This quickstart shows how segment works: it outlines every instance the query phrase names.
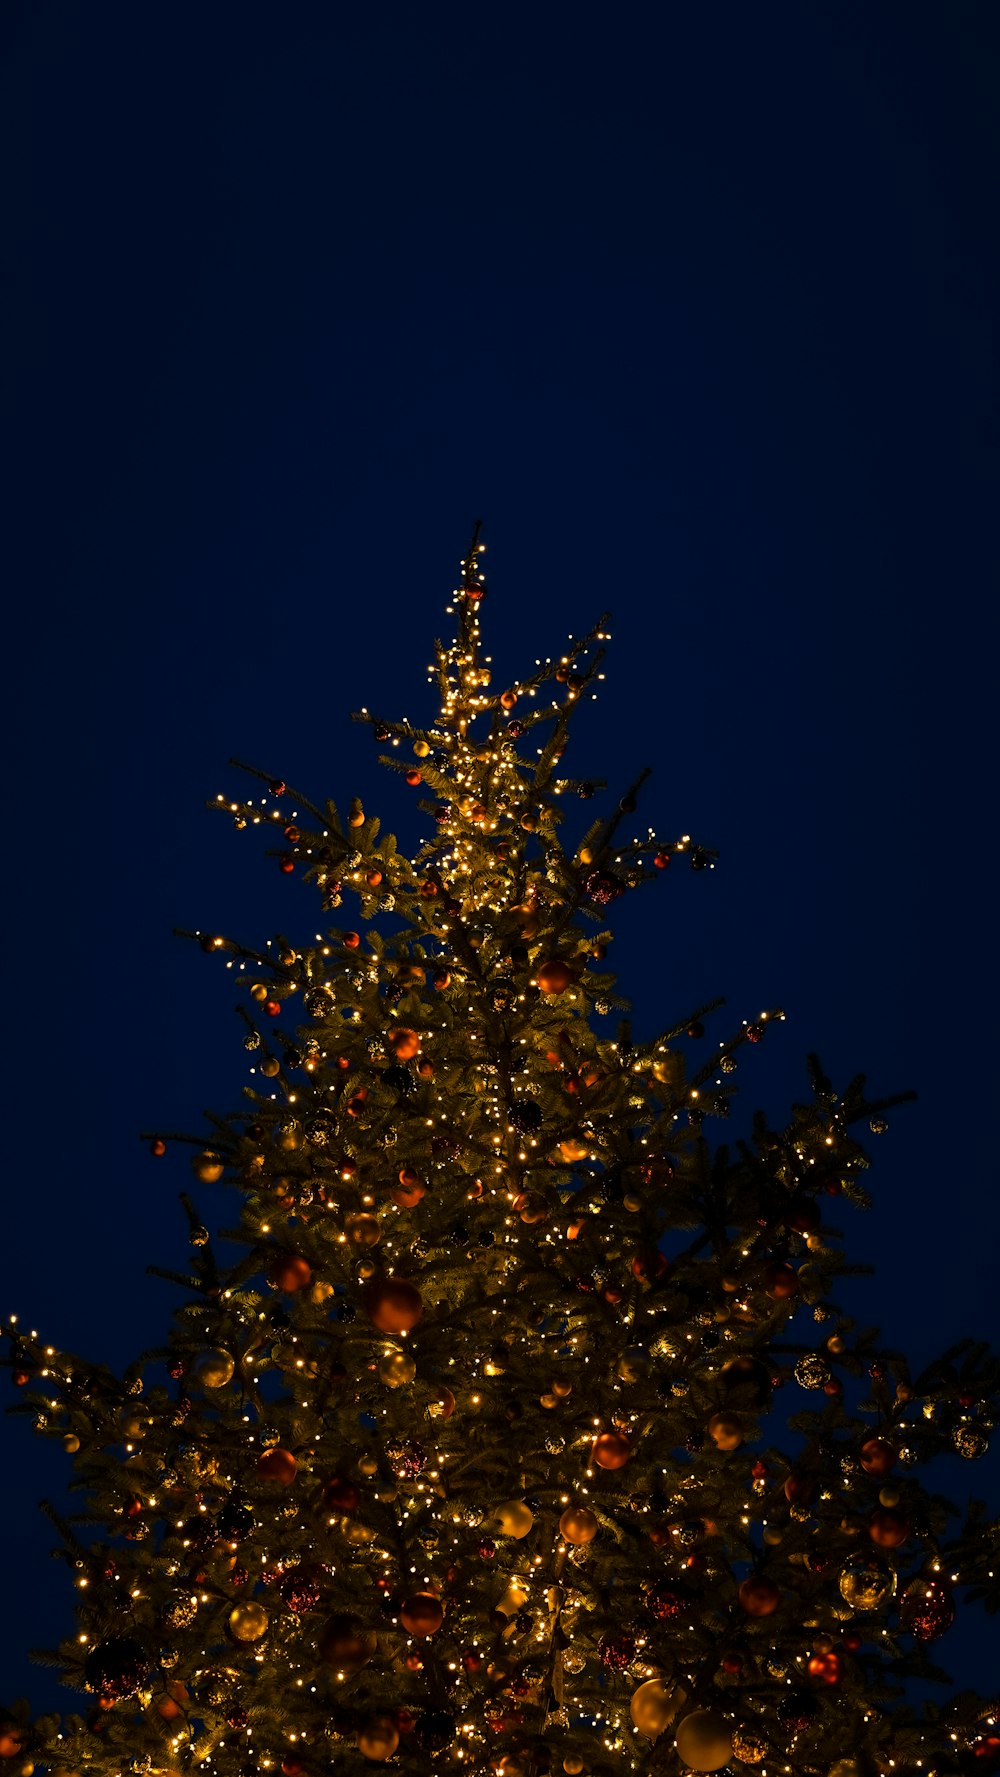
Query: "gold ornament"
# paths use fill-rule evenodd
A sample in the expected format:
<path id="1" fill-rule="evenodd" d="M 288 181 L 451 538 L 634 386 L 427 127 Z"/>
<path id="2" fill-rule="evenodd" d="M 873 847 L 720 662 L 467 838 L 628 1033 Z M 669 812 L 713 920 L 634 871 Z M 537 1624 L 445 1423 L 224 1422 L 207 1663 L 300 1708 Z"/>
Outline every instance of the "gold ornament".
<path id="1" fill-rule="evenodd" d="M 848 1562 L 839 1575 L 838 1584 L 842 1596 L 854 1610 L 864 1612 L 876 1610 L 895 1591 L 895 1574 L 874 1562 L 861 1557 Z"/>
<path id="2" fill-rule="evenodd" d="M 268 1626 L 268 1615 L 264 1607 L 252 1600 L 235 1605 L 230 1612 L 227 1623 L 227 1632 L 234 1641 L 245 1644 L 252 1644 L 260 1640 L 266 1633 Z"/>
<path id="3" fill-rule="evenodd" d="M 505 1616 L 512 1617 L 528 1603 L 529 1593 L 525 1586 L 516 1578 L 512 1578 L 504 1592 L 497 1602 L 495 1608 Z"/>
<path id="4" fill-rule="evenodd" d="M 864 1777 L 864 1768 L 859 1761 L 852 1757 L 846 1757 L 836 1760 L 830 1767 L 826 1777 Z"/>
<path id="5" fill-rule="evenodd" d="M 682 1720 L 677 1730 L 676 1749 L 681 1759 L 697 1772 L 716 1772 L 727 1764 L 733 1753 L 731 1727 L 722 1715 L 713 1710 L 696 1710 Z"/>
<path id="6" fill-rule="evenodd" d="M 708 1421 L 708 1432 L 717 1448 L 724 1451 L 736 1450 L 743 1442 L 743 1433 L 739 1420 L 730 1414 L 716 1413 Z"/>
<path id="7" fill-rule="evenodd" d="M 200 1381 L 207 1387 L 217 1388 L 226 1386 L 232 1378 L 235 1370 L 235 1362 L 229 1351 L 219 1348 L 203 1352 L 196 1362 L 196 1372 Z"/>
<path id="8" fill-rule="evenodd" d="M 767 1743 L 757 1730 L 738 1725 L 732 1732 L 732 1753 L 744 1763 L 753 1765 L 761 1762 L 768 1752 Z"/>
<path id="9" fill-rule="evenodd" d="M 686 1700 L 686 1693 L 679 1687 L 665 1684 L 662 1678 L 656 1677 L 643 1683 L 632 1695 L 630 1702 L 630 1713 L 637 1731 L 645 1737 L 655 1739 L 671 1724 Z"/>
<path id="10" fill-rule="evenodd" d="M 193 1157 L 191 1164 L 195 1178 L 202 1183 L 216 1183 L 223 1177 L 224 1163 L 218 1154 L 207 1150 Z"/>
<path id="11" fill-rule="evenodd" d="M 378 1371 L 380 1379 L 386 1386 L 393 1388 L 404 1386 L 412 1382 L 416 1374 L 416 1362 L 407 1352 L 393 1351 L 383 1355 L 379 1362 Z"/>
<path id="12" fill-rule="evenodd" d="M 364 1249 L 373 1247 L 380 1241 L 382 1231 L 380 1222 L 376 1216 L 366 1213 L 359 1213 L 347 1217 L 344 1226 L 349 1241 L 354 1247 Z"/>
<path id="13" fill-rule="evenodd" d="M 70 1454 L 74 1454 L 81 1448 L 81 1442 L 78 1436 L 73 1433 L 67 1433 L 63 1439 L 63 1447 L 66 1452 Z"/>
<path id="14" fill-rule="evenodd" d="M 389 1716 L 380 1716 L 370 1720 L 357 1730 L 357 1746 L 365 1757 L 373 1761 L 384 1762 L 393 1757 L 399 1743 L 399 1734 L 394 1722 Z"/>
<path id="15" fill-rule="evenodd" d="M 571 1544 L 582 1545 L 592 1541 L 598 1530 L 598 1521 L 594 1513 L 584 1506 L 569 1506 L 563 1512 L 559 1521 L 559 1530 L 564 1539 Z"/>
<path id="16" fill-rule="evenodd" d="M 528 1534 L 534 1524 L 534 1514 L 523 1500 L 510 1500 L 498 1506 L 493 1515 L 504 1534 L 519 1540 Z"/>

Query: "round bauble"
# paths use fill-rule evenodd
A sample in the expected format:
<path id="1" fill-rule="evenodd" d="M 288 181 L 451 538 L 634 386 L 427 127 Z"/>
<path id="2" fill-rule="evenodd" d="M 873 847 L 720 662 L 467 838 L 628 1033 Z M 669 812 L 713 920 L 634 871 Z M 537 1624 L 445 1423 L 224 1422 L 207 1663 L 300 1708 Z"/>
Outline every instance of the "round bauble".
<path id="1" fill-rule="evenodd" d="M 357 1745 L 364 1757 L 375 1762 L 385 1762 L 394 1756 L 399 1744 L 399 1733 L 392 1718 L 387 1715 L 380 1715 L 369 1720 L 357 1730 Z"/>
<path id="2" fill-rule="evenodd" d="M 505 1534 L 519 1540 L 529 1533 L 534 1523 L 534 1514 L 523 1500 L 514 1499 L 503 1503 L 496 1508 L 492 1516 Z"/>
<path id="3" fill-rule="evenodd" d="M 258 1475 L 263 1479 L 287 1486 L 293 1482 L 297 1471 L 297 1461 L 292 1452 L 277 1446 L 261 1454 L 256 1465 Z"/>
<path id="4" fill-rule="evenodd" d="M 631 1454 L 631 1447 L 627 1439 L 618 1432 L 602 1432 L 592 1441 L 591 1458 L 600 1467 L 607 1470 L 617 1470 L 624 1466 Z"/>
<path id="5" fill-rule="evenodd" d="M 571 970 L 566 962 L 558 958 L 545 961 L 538 969 L 535 978 L 536 984 L 542 993 L 555 996 L 565 992 L 572 980 Z"/>
<path id="6" fill-rule="evenodd" d="M 773 1580 L 762 1574 L 748 1576 L 739 1587 L 739 1602 L 746 1613 L 753 1618 L 762 1618 L 771 1614 L 777 1609 L 780 1601 L 780 1590 Z"/>
<path id="7" fill-rule="evenodd" d="M 109 1636 L 98 1643 L 87 1656 L 84 1665 L 84 1675 L 87 1683 L 103 1698 L 113 1701 L 121 1700 L 135 1693 L 145 1682 L 150 1670 L 150 1664 L 142 1645 L 132 1636 Z"/>
<path id="8" fill-rule="evenodd" d="M 775 1300 L 786 1300 L 796 1295 L 799 1289 L 799 1281 L 795 1270 L 787 1263 L 777 1261 L 768 1266 L 764 1277 L 765 1289 L 768 1296 Z"/>
<path id="9" fill-rule="evenodd" d="M 725 1365 L 721 1379 L 724 1392 L 741 1403 L 745 1400 L 748 1408 L 762 1408 L 768 1405 L 771 1393 L 771 1373 L 769 1367 L 760 1359 L 745 1354 L 734 1358 Z"/>
<path id="10" fill-rule="evenodd" d="M 598 1530 L 598 1521 L 594 1513 L 584 1506 L 569 1506 L 563 1512 L 559 1521 L 559 1530 L 565 1541 L 575 1545 L 583 1545 L 592 1541 Z"/>
<path id="11" fill-rule="evenodd" d="M 319 1659 L 336 1670 L 351 1673 L 359 1671 L 374 1655 L 377 1645 L 376 1631 L 365 1627 L 359 1618 L 350 1614 L 339 1613 L 330 1617 L 321 1629 L 318 1640 Z"/>
<path id="12" fill-rule="evenodd" d="M 406 1279 L 393 1276 L 384 1276 L 373 1280 L 366 1285 L 363 1296 L 364 1307 L 372 1323 L 381 1331 L 388 1334 L 397 1334 L 408 1331 L 418 1323 L 423 1313 L 423 1303 L 418 1289 Z"/>
<path id="13" fill-rule="evenodd" d="M 397 1388 L 411 1383 L 416 1375 L 416 1362 L 407 1352 L 394 1351 L 383 1355 L 379 1362 L 378 1371 L 380 1380 L 388 1387 Z"/>
<path id="14" fill-rule="evenodd" d="M 863 1443 L 860 1450 L 860 1458 L 861 1466 L 867 1474 L 878 1477 L 888 1474 L 896 1462 L 897 1452 L 888 1441 L 880 1437 L 871 1437 Z"/>
<path id="15" fill-rule="evenodd" d="M 293 1293 L 306 1287 L 311 1281 L 311 1268 L 305 1259 L 295 1254 L 281 1254 L 273 1260 L 268 1270 L 268 1280 L 272 1287 L 284 1293 Z"/>
<path id="16" fill-rule="evenodd" d="M 441 1751 L 451 1744 L 455 1737 L 456 1723 L 454 1716 L 447 1711 L 439 1708 L 428 1708 L 418 1717 L 415 1728 L 415 1737 L 418 1743 L 425 1751 L 433 1753 Z"/>
<path id="17" fill-rule="evenodd" d="M 766 1756 L 769 1749 L 767 1742 L 758 1730 L 741 1724 L 732 1729 L 732 1754 L 746 1764 L 753 1765 L 760 1763 Z"/>
<path id="18" fill-rule="evenodd" d="M 907 1539 L 910 1533 L 910 1527 L 906 1520 L 893 1510 L 886 1508 L 880 1508 L 873 1513 L 869 1521 L 869 1536 L 877 1546 L 891 1549 L 901 1546 Z"/>
<path id="19" fill-rule="evenodd" d="M 230 1612 L 226 1625 L 227 1634 L 234 1642 L 242 1644 L 252 1644 L 260 1641 L 267 1632 L 268 1624 L 268 1614 L 262 1605 L 252 1600 L 236 1604 Z"/>
<path id="20" fill-rule="evenodd" d="M 414 1637 L 427 1638 L 435 1634 L 442 1624 L 444 1614 L 442 1604 L 437 1596 L 429 1592 L 417 1592 L 406 1599 L 400 1607 L 400 1619 L 405 1629 Z"/>
<path id="21" fill-rule="evenodd" d="M 727 1413 L 716 1413 L 708 1421 L 708 1433 L 718 1449 L 725 1451 L 733 1451 L 743 1443 L 743 1432 L 739 1420 Z"/>
<path id="22" fill-rule="evenodd" d="M 662 1622 L 675 1621 L 680 1615 L 684 1607 L 684 1599 L 681 1593 L 666 1581 L 657 1579 L 649 1588 L 645 1595 L 645 1605 L 655 1620 Z"/>
<path id="23" fill-rule="evenodd" d="M 221 1179 L 224 1171 L 224 1163 L 221 1157 L 215 1152 L 207 1150 L 196 1155 L 192 1158 L 191 1165 L 195 1178 L 200 1182 L 209 1184 L 217 1182 Z"/>
<path id="24" fill-rule="evenodd" d="M 864 1557 L 858 1557 L 848 1562 L 842 1570 L 838 1578 L 838 1587 L 843 1598 L 855 1611 L 872 1611 L 879 1608 L 895 1589 L 895 1576 L 875 1562 Z"/>
<path id="25" fill-rule="evenodd" d="M 677 1730 L 675 1745 L 680 1758 L 697 1772 L 714 1772 L 720 1770 L 732 1756 L 732 1732 L 729 1724 L 722 1715 L 713 1710 L 697 1710 L 683 1718 Z"/>
<path id="26" fill-rule="evenodd" d="M 214 1388 L 225 1387 L 232 1378 L 235 1370 L 235 1361 L 230 1353 L 221 1348 L 207 1351 L 200 1355 L 195 1366 L 197 1376 L 204 1386 Z"/>
<path id="27" fill-rule="evenodd" d="M 640 1685 L 632 1695 L 630 1702 L 631 1719 L 639 1733 L 648 1738 L 655 1739 L 671 1724 L 686 1700 L 686 1695 L 681 1688 L 665 1683 L 660 1677 L 655 1677 Z"/>
<path id="28" fill-rule="evenodd" d="M 901 1627 L 911 1633 L 916 1641 L 926 1643 L 935 1640 L 949 1629 L 955 1620 L 955 1606 L 953 1598 L 946 1588 L 936 1580 L 917 1578 L 908 1585 L 904 1594 L 901 1611 Z"/>

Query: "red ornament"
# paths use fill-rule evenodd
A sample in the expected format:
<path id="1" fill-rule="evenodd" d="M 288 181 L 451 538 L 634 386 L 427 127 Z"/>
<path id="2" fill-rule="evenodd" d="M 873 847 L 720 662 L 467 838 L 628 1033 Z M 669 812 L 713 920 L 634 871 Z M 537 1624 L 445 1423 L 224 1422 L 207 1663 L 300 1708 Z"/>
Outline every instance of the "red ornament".
<path id="1" fill-rule="evenodd" d="M 768 1266 L 764 1278 L 766 1293 L 774 1300 L 786 1300 L 797 1294 L 799 1289 L 798 1276 L 792 1266 L 784 1262 L 777 1261 Z"/>
<path id="2" fill-rule="evenodd" d="M 288 874 L 293 873 L 295 866 L 295 859 L 289 856 L 285 855 L 279 859 L 279 867 L 282 872 Z"/>
<path id="3" fill-rule="evenodd" d="M 631 1446 L 625 1437 L 615 1432 L 603 1432 L 594 1439 L 591 1451 L 592 1460 L 599 1466 L 607 1470 L 617 1470 L 624 1466 L 631 1454 Z"/>
<path id="4" fill-rule="evenodd" d="M 405 774 L 405 781 L 409 787 L 417 787 L 421 782 L 421 773 L 415 768 L 409 768 Z"/>
<path id="5" fill-rule="evenodd" d="M 268 1270 L 268 1280 L 275 1289 L 285 1293 L 293 1293 L 305 1287 L 311 1282 L 312 1274 L 310 1266 L 302 1257 L 292 1254 L 282 1254 L 274 1260 Z"/>
<path id="6" fill-rule="evenodd" d="M 625 1671 L 635 1657 L 637 1645 L 635 1637 L 627 1631 L 619 1631 L 603 1636 L 599 1642 L 598 1651 L 602 1663 L 608 1670 L 621 1673 Z"/>
<path id="7" fill-rule="evenodd" d="M 329 1510 L 347 1514 L 352 1512 L 357 1508 L 359 1496 L 357 1488 L 350 1482 L 335 1475 L 325 1483 L 322 1496 L 324 1506 Z"/>
<path id="8" fill-rule="evenodd" d="M 418 1289 L 404 1278 L 385 1276 L 373 1280 L 366 1286 L 363 1298 L 365 1309 L 372 1323 L 382 1332 L 394 1334 L 410 1331 L 419 1321 L 423 1312 L 423 1303 Z"/>
<path id="9" fill-rule="evenodd" d="M 894 1511 L 882 1508 L 875 1511 L 869 1521 L 869 1534 L 871 1539 L 877 1546 L 885 1548 L 896 1548 L 906 1541 L 910 1533 L 910 1525 Z"/>
<path id="10" fill-rule="evenodd" d="M 165 1141 L 161 1138 L 154 1138 L 150 1144 L 150 1153 L 155 1157 L 163 1157 L 167 1151 Z"/>
<path id="11" fill-rule="evenodd" d="M 755 1044 L 761 1041 L 764 1033 L 762 1027 L 757 1024 L 749 1024 L 746 1028 L 745 1034 L 748 1041 Z"/>
<path id="12" fill-rule="evenodd" d="M 825 1684 L 832 1685 L 840 1682 L 842 1675 L 842 1663 L 840 1655 L 833 1650 L 824 1654 L 816 1654 L 810 1658 L 807 1669 L 810 1676 L 821 1679 Z"/>
<path id="13" fill-rule="evenodd" d="M 861 1445 L 860 1456 L 861 1466 L 867 1474 L 880 1477 L 888 1474 L 895 1464 L 897 1455 L 896 1451 L 888 1441 L 880 1437 L 871 1437 Z"/>
<path id="14" fill-rule="evenodd" d="M 776 1584 L 765 1575 L 750 1575 L 740 1586 L 738 1595 L 741 1606 L 749 1616 L 760 1618 L 770 1615 L 776 1610 L 780 1601 L 780 1592 Z"/>
<path id="15" fill-rule="evenodd" d="M 901 1627 L 912 1634 L 915 1641 L 926 1643 L 935 1640 L 949 1629 L 955 1620 L 955 1604 L 948 1590 L 936 1580 L 917 1578 L 906 1588 L 901 1613 Z"/>
<path id="16" fill-rule="evenodd" d="M 743 1660 L 741 1655 L 737 1654 L 724 1654 L 720 1663 L 723 1670 L 729 1674 L 735 1675 L 742 1671 L 743 1665 Z"/>
<path id="17" fill-rule="evenodd" d="M 665 870 L 670 866 L 671 860 L 671 854 L 667 852 L 661 851 L 655 854 L 653 860 L 654 867 L 659 870 Z"/>
<path id="18" fill-rule="evenodd" d="M 843 1644 L 846 1651 L 853 1653 L 859 1652 L 863 1644 L 861 1635 L 855 1631 L 851 1631 L 843 1636 Z"/>
<path id="19" fill-rule="evenodd" d="M 263 1479 L 272 1481 L 285 1485 L 290 1485 L 294 1479 L 297 1471 L 297 1460 L 291 1452 L 280 1447 L 276 1447 L 263 1453 L 259 1458 L 257 1464 L 258 1475 Z"/>
<path id="20" fill-rule="evenodd" d="M 355 949 L 359 947 L 360 943 L 360 935 L 354 931 L 347 931 L 342 934 L 342 942 L 345 947 L 349 949 Z"/>
<path id="21" fill-rule="evenodd" d="M 287 787 L 284 781 L 279 779 L 270 780 L 269 787 L 271 794 L 277 797 L 281 796 L 287 793 Z"/>
<path id="22" fill-rule="evenodd" d="M 281 1011 L 281 1003 L 273 999 L 269 999 L 265 1001 L 264 1008 L 266 1015 L 273 1018 L 278 1016 Z"/>
<path id="23" fill-rule="evenodd" d="M 654 1282 L 666 1272 L 668 1263 L 666 1255 L 656 1248 L 645 1248 L 639 1250 L 631 1260 L 631 1273 L 639 1282 Z"/>

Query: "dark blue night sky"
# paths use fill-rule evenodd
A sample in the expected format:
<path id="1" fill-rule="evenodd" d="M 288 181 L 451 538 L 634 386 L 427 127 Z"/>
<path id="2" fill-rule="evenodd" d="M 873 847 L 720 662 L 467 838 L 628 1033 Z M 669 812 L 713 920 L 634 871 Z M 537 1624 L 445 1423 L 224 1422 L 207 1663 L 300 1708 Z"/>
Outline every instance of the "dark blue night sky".
<path id="1" fill-rule="evenodd" d="M 688 831 L 722 853 L 711 875 L 672 871 L 621 909 L 615 961 L 642 1035 L 724 992 L 715 1038 L 767 1005 L 790 1014 L 740 1071 L 742 1118 L 806 1094 L 806 1050 L 840 1083 L 863 1069 L 875 1091 L 918 1090 L 873 1146 L 875 1210 L 842 1216 L 854 1256 L 879 1268 L 844 1297 L 919 1364 L 963 1334 L 994 1336 L 998 1235 L 991 1110 L 995 1057 L 993 742 L 998 252 L 996 225 L 999 14 L 994 4 L 485 6 L 11 4 L 2 20 L 8 629 L 5 686 L 8 1092 L 3 1303 L 54 1342 L 116 1364 L 158 1340 L 176 1297 L 144 1267 L 185 1263 L 182 1160 L 149 1160 L 139 1130 L 190 1129 L 237 1102 L 247 1066 L 225 974 L 171 927 L 219 928 L 250 941 L 317 930 L 317 901 L 202 803 L 234 783 L 234 753 L 342 805 L 356 793 L 408 842 L 419 822 L 400 780 L 377 772 L 370 734 L 347 719 L 357 706 L 431 719 L 424 669 L 473 519 L 484 516 L 491 590 L 483 618 L 499 681 L 612 610 L 606 695 L 579 718 L 573 774 L 607 777 L 611 796 L 652 765 L 639 816 L 668 838 Z M 68 1584 L 35 1501 L 60 1495 L 69 1463 L 18 1419 L 2 1419 L 6 1505 L 3 1696 L 72 1703 L 25 1655 L 70 1628 Z M 997 1626 L 972 1609 L 935 1652 L 957 1681 L 989 1691 L 999 1667 Z M 1000 1491 L 1000 1463 L 953 1459 L 937 1482 L 952 1499 Z M 232 1219 L 229 1200 L 205 1192 L 205 1219 Z"/>

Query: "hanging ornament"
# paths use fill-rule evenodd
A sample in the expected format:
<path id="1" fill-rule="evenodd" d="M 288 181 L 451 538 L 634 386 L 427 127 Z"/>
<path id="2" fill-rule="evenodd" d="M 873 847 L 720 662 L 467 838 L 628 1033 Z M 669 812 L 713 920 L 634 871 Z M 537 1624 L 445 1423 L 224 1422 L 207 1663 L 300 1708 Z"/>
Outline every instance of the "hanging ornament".
<path id="1" fill-rule="evenodd" d="M 831 1377 L 831 1370 L 825 1359 L 816 1353 L 807 1353 L 797 1361 L 794 1371 L 795 1380 L 805 1389 L 818 1389 L 824 1387 Z"/>
<path id="2" fill-rule="evenodd" d="M 658 1622 L 676 1621 L 684 1609 L 684 1598 L 676 1589 L 664 1581 L 658 1580 L 651 1585 L 645 1595 L 645 1606 Z"/>
<path id="3" fill-rule="evenodd" d="M 926 1643 L 936 1640 L 952 1626 L 956 1614 L 954 1600 L 946 1588 L 938 1580 L 917 1578 L 908 1585 L 903 1597 L 900 1620 L 902 1629 L 910 1632 L 916 1641 Z"/>
<path id="4" fill-rule="evenodd" d="M 876 1610 L 894 1593 L 896 1581 L 895 1575 L 872 1560 L 859 1555 L 845 1565 L 838 1578 L 838 1585 L 841 1595 L 854 1610 L 864 1612 Z"/>
<path id="5" fill-rule="evenodd" d="M 367 1628 L 357 1616 L 339 1612 L 328 1619 L 319 1634 L 318 1651 L 320 1660 L 334 1669 L 349 1673 L 357 1672 L 371 1659 L 377 1649 L 377 1635 L 375 1630 Z"/>
<path id="6" fill-rule="evenodd" d="M 196 1155 L 192 1158 L 191 1165 L 195 1178 L 202 1183 L 216 1183 L 222 1178 L 224 1170 L 224 1163 L 222 1159 L 217 1153 L 207 1150 Z"/>
<path id="7" fill-rule="evenodd" d="M 665 1682 L 661 1677 L 655 1677 L 646 1681 L 634 1691 L 630 1700 L 630 1714 L 637 1731 L 646 1738 L 655 1739 L 671 1724 L 687 1699 L 683 1689 Z"/>
<path id="8" fill-rule="evenodd" d="M 366 1285 L 363 1297 L 365 1309 L 373 1324 L 383 1333 L 398 1334 L 412 1329 L 419 1321 L 423 1312 L 423 1303 L 417 1287 L 401 1277 L 385 1276 L 373 1280 Z"/>
<path id="9" fill-rule="evenodd" d="M 392 1717 L 388 1715 L 380 1715 L 372 1718 L 357 1729 L 357 1745 L 362 1754 L 368 1759 L 374 1762 L 385 1762 L 393 1757 L 399 1745 L 399 1732 Z"/>
<path id="10" fill-rule="evenodd" d="M 603 1636 L 598 1645 L 598 1651 L 601 1662 L 608 1671 L 624 1672 L 635 1657 L 637 1644 L 635 1636 L 626 1631 L 620 1630 Z"/>
<path id="11" fill-rule="evenodd" d="M 780 1592 L 778 1586 L 767 1575 L 757 1574 L 750 1576 L 742 1582 L 738 1594 L 740 1603 L 746 1614 L 757 1619 L 773 1614 L 780 1602 Z"/>
<path id="12" fill-rule="evenodd" d="M 986 1431 L 980 1426 L 970 1422 L 965 1422 L 956 1426 L 952 1433 L 952 1443 L 957 1452 L 966 1460 L 975 1460 L 983 1456 L 989 1448 L 989 1441 Z"/>
<path id="13" fill-rule="evenodd" d="M 218 1388 L 226 1386 L 231 1380 L 235 1370 L 235 1361 L 230 1353 L 220 1348 L 207 1351 L 201 1354 L 195 1363 L 195 1373 L 205 1387 Z"/>
<path id="14" fill-rule="evenodd" d="M 455 1737 L 457 1725 L 454 1716 L 444 1709 L 436 1708 L 425 1709 L 417 1718 L 414 1730 L 416 1741 L 426 1752 L 435 1753 L 442 1751 L 451 1744 Z"/>
<path id="15" fill-rule="evenodd" d="M 598 1520 L 593 1512 L 583 1506 L 569 1506 L 563 1512 L 559 1521 L 559 1531 L 566 1541 L 575 1545 L 583 1545 L 592 1541 L 598 1530 Z"/>
<path id="16" fill-rule="evenodd" d="M 534 1523 L 534 1513 L 523 1500 L 513 1499 L 499 1505 L 492 1515 L 504 1534 L 519 1540 L 529 1533 Z"/>
<path id="17" fill-rule="evenodd" d="M 894 1447 L 885 1439 L 877 1436 L 868 1439 L 861 1446 L 859 1458 L 864 1471 L 870 1475 L 881 1477 L 889 1473 L 896 1461 L 897 1453 Z"/>
<path id="18" fill-rule="evenodd" d="M 268 1271 L 268 1280 L 274 1290 L 290 1294 L 304 1288 L 310 1283 L 312 1276 L 311 1268 L 305 1259 L 295 1254 L 281 1254 L 273 1260 Z"/>
<path id="19" fill-rule="evenodd" d="M 277 1584 L 276 1590 L 289 1612 L 301 1615 L 315 1608 L 321 1599 L 322 1581 L 325 1571 L 321 1565 L 314 1563 L 301 1563 L 282 1575 Z"/>
<path id="20" fill-rule="evenodd" d="M 267 1631 L 269 1619 L 267 1611 L 257 1602 L 252 1600 L 236 1604 L 229 1613 L 226 1626 L 227 1633 L 234 1642 L 244 1644 L 254 1644 L 263 1638 Z"/>
<path id="21" fill-rule="evenodd" d="M 736 1450 L 743 1443 L 743 1431 L 739 1420 L 730 1413 L 716 1413 L 709 1419 L 707 1428 L 709 1435 L 719 1450 L 726 1451 Z"/>
<path id="22" fill-rule="evenodd" d="M 383 1355 L 379 1362 L 378 1371 L 380 1379 L 387 1387 L 396 1388 L 407 1385 L 413 1381 L 416 1375 L 416 1364 L 414 1359 L 405 1351 L 393 1351 Z"/>
<path id="23" fill-rule="evenodd" d="M 695 1771 L 708 1773 L 720 1770 L 730 1760 L 733 1750 L 730 1724 L 715 1710 L 697 1710 L 683 1718 L 677 1730 L 675 1745 L 679 1757 Z"/>
<path id="24" fill-rule="evenodd" d="M 911 1528 L 908 1522 L 894 1510 L 882 1507 L 873 1512 L 869 1521 L 869 1536 L 877 1546 L 892 1549 L 901 1546 L 908 1538 Z"/>
<path id="25" fill-rule="evenodd" d="M 298 1465 L 293 1453 L 279 1446 L 266 1451 L 257 1459 L 257 1473 L 263 1479 L 287 1486 L 294 1481 Z"/>
<path id="26" fill-rule="evenodd" d="M 572 982 L 572 975 L 569 965 L 560 958 L 554 958 L 543 963 L 538 969 L 535 976 L 535 982 L 541 992 L 548 995 L 555 996 L 565 992 Z"/>
<path id="27" fill-rule="evenodd" d="M 617 1470 L 624 1466 L 631 1454 L 631 1445 L 625 1437 L 616 1432 L 602 1432 L 594 1439 L 591 1450 L 592 1460 L 600 1467 L 606 1470 Z"/>
<path id="28" fill-rule="evenodd" d="M 802 1732 L 808 1729 L 819 1713 L 819 1704 L 815 1696 L 808 1692 L 793 1691 L 778 1702 L 776 1712 L 781 1725 L 793 1732 Z"/>
<path id="29" fill-rule="evenodd" d="M 88 1654 L 84 1663 L 84 1674 L 87 1684 L 103 1699 L 114 1702 L 132 1695 L 142 1687 L 150 1673 L 150 1664 L 142 1645 L 132 1636 L 112 1636 L 104 1639 Z"/>
<path id="30" fill-rule="evenodd" d="M 767 1755 L 769 1748 L 766 1741 L 757 1729 L 739 1723 L 732 1731 L 732 1754 L 746 1764 L 755 1765 L 761 1762 Z"/>
<path id="31" fill-rule="evenodd" d="M 400 1620 L 410 1635 L 420 1638 L 430 1638 L 442 1625 L 444 1613 L 440 1600 L 431 1592 L 419 1592 L 412 1595 L 403 1602 L 399 1612 Z"/>

